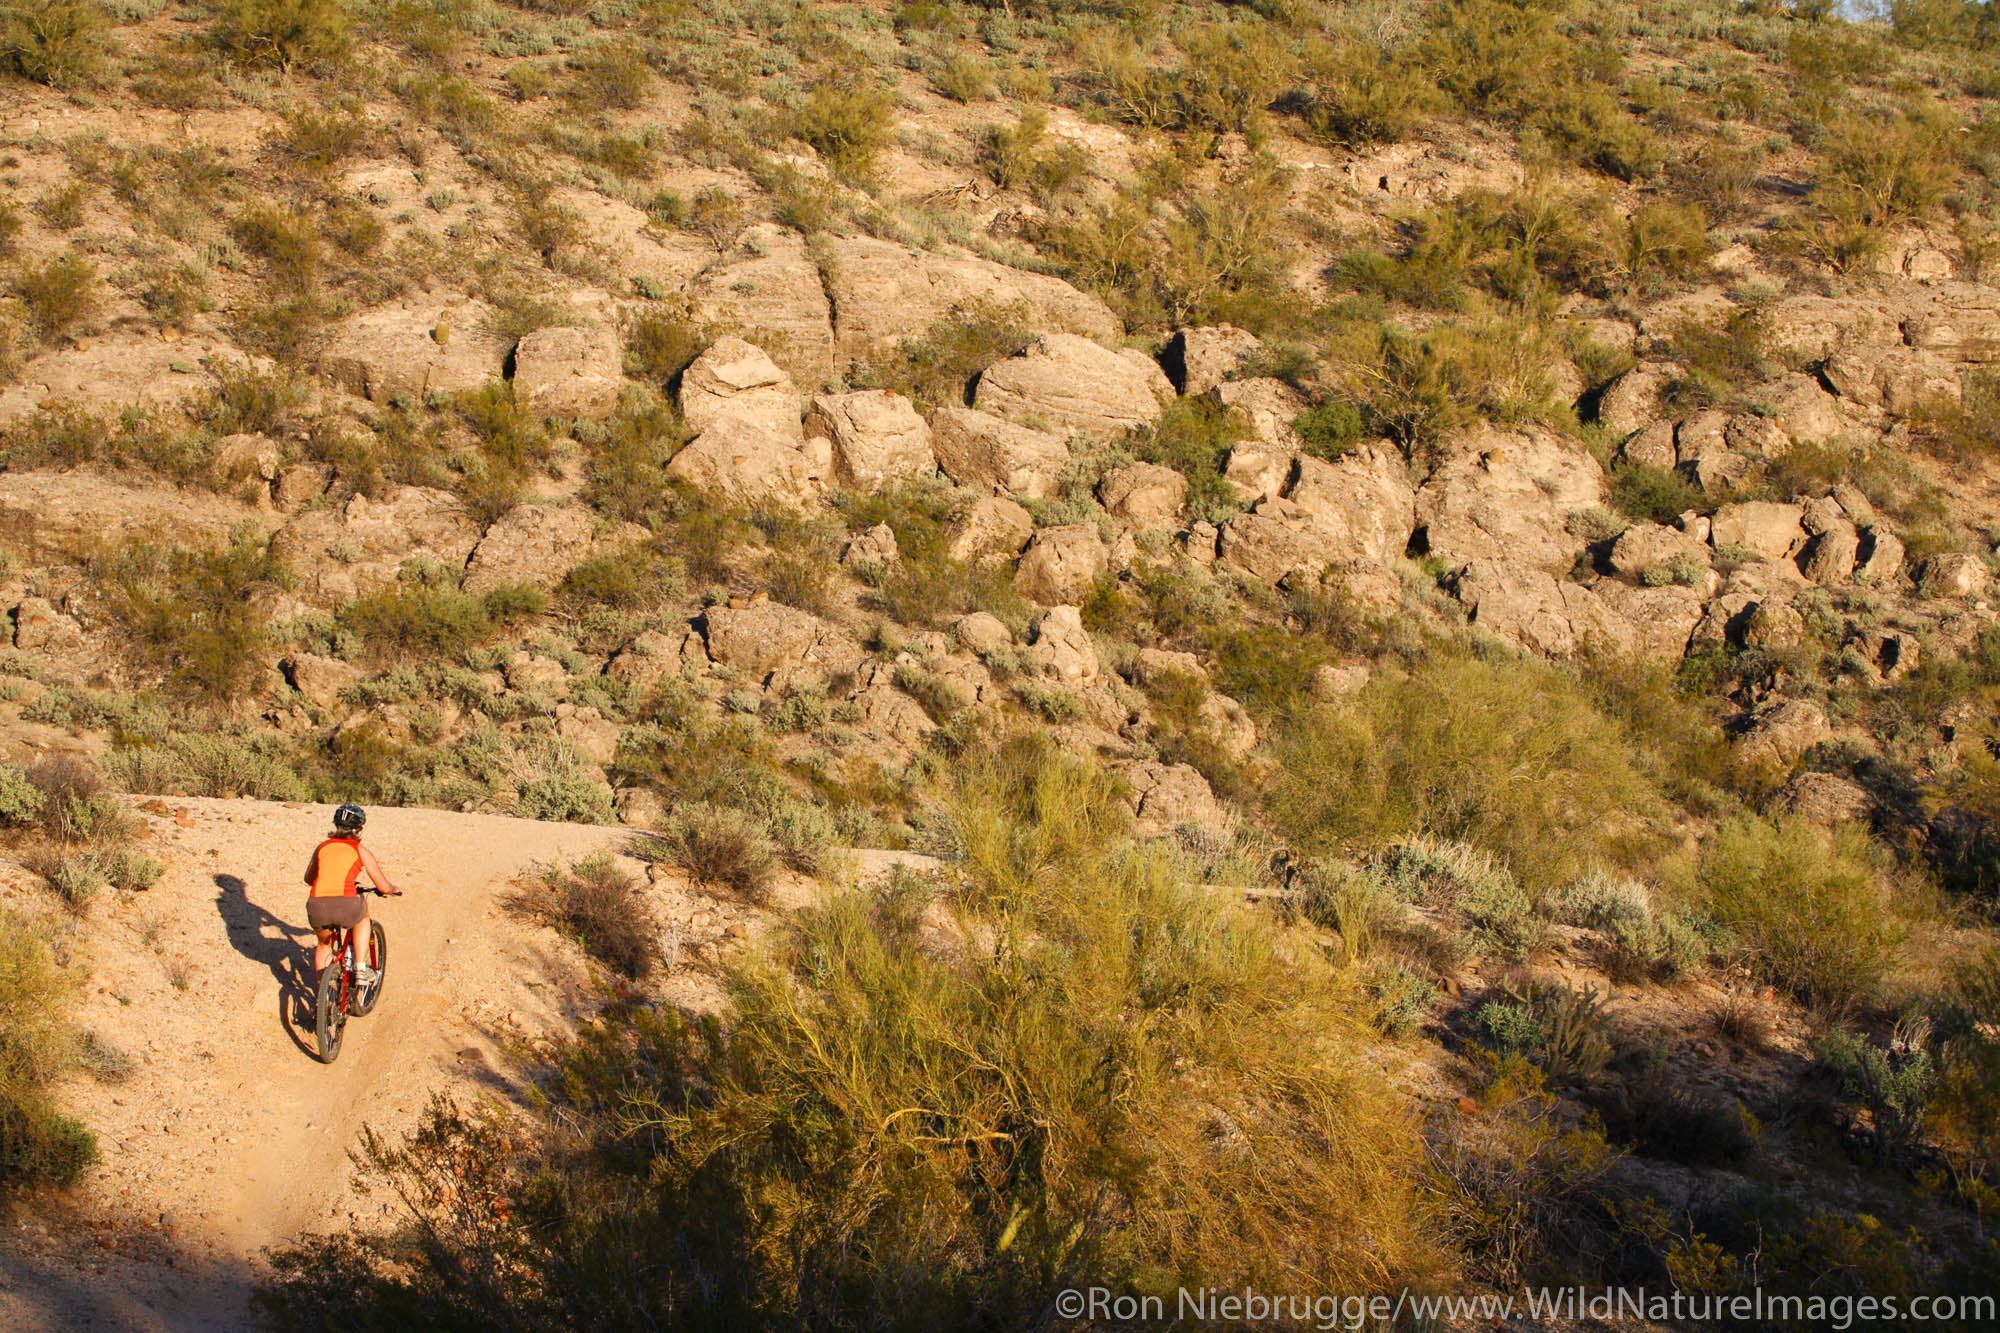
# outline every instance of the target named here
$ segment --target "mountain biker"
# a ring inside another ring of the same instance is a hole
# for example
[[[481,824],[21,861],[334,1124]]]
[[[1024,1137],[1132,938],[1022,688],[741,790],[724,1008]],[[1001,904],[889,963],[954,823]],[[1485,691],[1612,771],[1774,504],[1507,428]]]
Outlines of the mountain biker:
[[[365,956],[369,922],[368,901],[358,893],[357,877],[365,872],[374,886],[385,895],[400,896],[402,892],[389,879],[370,850],[362,846],[359,839],[367,816],[360,806],[347,802],[334,810],[334,830],[316,848],[306,868],[303,881],[310,887],[307,908],[308,922],[317,934],[313,960],[315,977],[331,962],[342,930],[354,929],[357,943],[356,967],[365,975],[368,970]]]

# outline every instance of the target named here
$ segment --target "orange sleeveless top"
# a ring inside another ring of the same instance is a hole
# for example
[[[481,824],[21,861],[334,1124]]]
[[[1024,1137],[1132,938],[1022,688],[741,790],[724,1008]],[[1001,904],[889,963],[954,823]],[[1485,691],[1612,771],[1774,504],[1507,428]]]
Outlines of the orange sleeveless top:
[[[321,843],[315,852],[313,884],[309,895],[313,897],[332,896],[353,897],[358,895],[357,878],[363,868],[357,838],[329,838]]]

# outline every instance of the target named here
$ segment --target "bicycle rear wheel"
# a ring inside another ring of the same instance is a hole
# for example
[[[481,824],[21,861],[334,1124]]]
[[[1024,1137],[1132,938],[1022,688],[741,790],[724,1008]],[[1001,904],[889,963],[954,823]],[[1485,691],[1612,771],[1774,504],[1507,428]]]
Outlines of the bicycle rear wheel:
[[[347,1013],[343,1000],[347,975],[344,947],[322,971],[317,984],[315,1007],[317,1047],[319,1059],[325,1063],[332,1063],[337,1057],[341,1045]]]
[[[356,984],[350,1010],[354,1016],[367,1016],[377,1004],[385,978],[388,953],[385,930],[381,924],[371,918],[366,965],[376,970],[373,981],[365,984],[357,977]]]

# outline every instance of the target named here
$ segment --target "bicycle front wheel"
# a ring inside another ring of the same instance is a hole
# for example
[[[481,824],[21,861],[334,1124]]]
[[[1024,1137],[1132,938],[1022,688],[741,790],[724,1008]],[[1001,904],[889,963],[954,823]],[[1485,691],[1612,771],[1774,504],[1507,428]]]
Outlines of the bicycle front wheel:
[[[350,1012],[356,1016],[365,1016],[371,1012],[379,998],[385,978],[387,955],[386,934],[381,924],[371,918],[366,963],[375,973],[373,980],[364,982],[357,976]]]
[[[315,1005],[316,1035],[319,1060],[331,1064],[337,1057],[341,1045],[347,1013],[343,1000],[347,970],[344,949],[322,970],[317,984]]]

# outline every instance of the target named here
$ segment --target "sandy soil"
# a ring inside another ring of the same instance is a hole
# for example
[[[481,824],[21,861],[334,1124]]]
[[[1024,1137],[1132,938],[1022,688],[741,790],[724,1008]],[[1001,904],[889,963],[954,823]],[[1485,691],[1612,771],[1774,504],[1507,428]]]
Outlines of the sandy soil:
[[[498,1044],[505,1033],[550,1031],[589,1007],[593,988],[575,945],[504,905],[534,865],[618,849],[630,831],[426,810],[380,810],[369,822],[368,841],[407,896],[371,902],[389,934],[391,961],[378,1010],[350,1023],[341,1057],[330,1067],[315,1060],[305,978],[302,864],[328,825],[329,807],[179,798],[135,802],[147,821],[149,850],[170,868],[150,892],[96,904],[80,928],[51,915],[51,930],[85,962],[89,978],[78,1019],[100,1039],[131,1057],[132,1073],[115,1083],[82,1075],[63,1090],[64,1105],[97,1131],[104,1161],[75,1195],[19,1200],[0,1220],[0,1329],[29,1333],[74,1329],[227,1330],[252,1327],[246,1304],[265,1250],[303,1232],[386,1214],[386,1204],[353,1192],[348,1154],[364,1125],[394,1134],[410,1124],[433,1091],[507,1097],[514,1086]],[[681,960],[663,981],[663,999],[698,1008],[718,1003],[713,962],[760,927],[762,915],[660,878],[651,895],[665,943]],[[49,896],[18,872],[0,894],[24,903]]]

